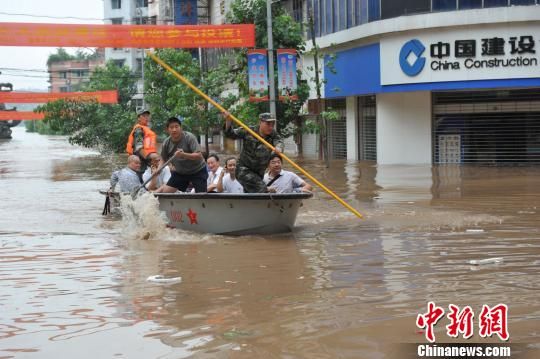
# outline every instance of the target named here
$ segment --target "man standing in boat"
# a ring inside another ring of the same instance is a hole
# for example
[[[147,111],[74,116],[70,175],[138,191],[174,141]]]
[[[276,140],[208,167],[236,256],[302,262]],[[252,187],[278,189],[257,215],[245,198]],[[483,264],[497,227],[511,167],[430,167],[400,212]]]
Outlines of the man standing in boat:
[[[226,124],[225,135],[230,138],[243,140],[242,150],[240,154],[236,169],[236,178],[244,188],[244,192],[249,193],[264,193],[269,191],[263,180],[264,173],[271,155],[272,151],[242,128],[233,129],[231,125],[231,121],[227,119]],[[259,124],[250,129],[257,133],[269,143],[273,146],[275,146],[274,142],[278,141],[278,136],[275,127],[276,119],[271,113],[263,113],[259,115]]]
[[[163,142],[161,154],[162,161],[166,161],[170,158],[174,156],[172,162],[174,169],[171,174],[169,181],[156,192],[174,193],[178,190],[185,192],[190,182],[195,189],[195,192],[206,192],[208,173],[205,161],[196,138],[193,134],[182,129],[182,117],[170,117],[167,122],[167,130],[170,136]]]
[[[137,112],[137,123],[133,128],[128,138],[126,148],[126,152],[130,155],[137,155],[141,161],[141,166],[138,172],[140,178],[142,179],[142,175],[145,171],[150,161],[149,155],[152,153],[157,153],[156,142],[156,134],[149,128],[150,115],[150,111],[146,109],[142,109]]]

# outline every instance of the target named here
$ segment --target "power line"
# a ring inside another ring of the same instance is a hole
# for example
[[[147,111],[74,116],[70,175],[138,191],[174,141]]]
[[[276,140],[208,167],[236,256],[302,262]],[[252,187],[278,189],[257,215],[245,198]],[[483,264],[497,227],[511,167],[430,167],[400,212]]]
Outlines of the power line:
[[[38,15],[33,14],[15,13],[0,12],[1,15],[14,16],[22,16],[36,18],[66,19],[84,20],[101,21],[111,21],[117,18],[86,18],[82,17],[62,16]],[[127,20],[123,20],[121,24],[138,24],[139,18],[135,16],[131,21]],[[173,18],[168,18],[170,19],[166,19],[152,20],[158,23],[162,23],[167,24],[173,22]],[[142,18],[145,20],[152,18],[147,16]],[[147,25],[145,24],[151,25],[147,23],[143,23],[142,25]]]

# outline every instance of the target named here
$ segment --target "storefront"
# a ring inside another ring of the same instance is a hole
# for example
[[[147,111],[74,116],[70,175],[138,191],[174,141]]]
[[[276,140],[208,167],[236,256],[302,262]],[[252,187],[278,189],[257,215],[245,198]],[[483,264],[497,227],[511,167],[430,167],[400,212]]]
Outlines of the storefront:
[[[456,17],[454,26],[388,32],[379,36],[378,41],[336,51],[335,72],[325,71],[325,97],[346,100],[346,113],[347,159],[374,160],[381,164],[456,163],[508,164],[521,163],[540,163],[540,21],[502,21],[511,9],[506,9],[499,22],[496,15],[492,23],[463,25],[464,21]]]

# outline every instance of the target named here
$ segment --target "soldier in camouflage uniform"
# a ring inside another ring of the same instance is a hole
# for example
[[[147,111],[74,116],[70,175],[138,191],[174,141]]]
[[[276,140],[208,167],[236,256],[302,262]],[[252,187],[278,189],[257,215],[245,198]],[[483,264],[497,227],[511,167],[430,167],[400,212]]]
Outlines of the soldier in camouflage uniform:
[[[264,193],[269,191],[263,180],[264,173],[271,155],[272,151],[242,128],[233,129],[229,119],[226,123],[225,135],[230,138],[243,140],[243,144],[236,169],[236,177],[244,189],[244,193]],[[268,142],[274,146],[274,142],[278,140],[278,135],[274,129],[276,120],[270,113],[264,113],[259,116],[259,125],[250,128],[257,133]]]

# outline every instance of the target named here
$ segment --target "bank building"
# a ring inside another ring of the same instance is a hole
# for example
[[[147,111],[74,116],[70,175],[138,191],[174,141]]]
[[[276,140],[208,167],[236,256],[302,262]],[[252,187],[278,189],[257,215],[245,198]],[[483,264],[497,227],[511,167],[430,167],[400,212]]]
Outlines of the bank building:
[[[370,160],[380,164],[441,164],[445,163],[506,165],[540,163],[540,0],[353,0],[294,0],[288,4],[298,19],[312,13],[317,44],[327,55],[335,55],[333,73],[326,65],[323,72],[326,104],[339,113],[339,119],[330,123],[329,144],[331,157],[355,160]],[[315,142],[306,135],[303,142],[304,152],[314,151],[309,146]],[[301,61],[304,71],[313,64],[313,59],[305,55]],[[309,98],[315,99],[314,91]]]

